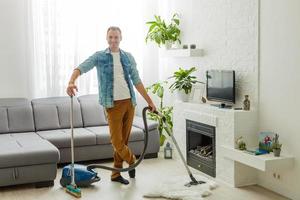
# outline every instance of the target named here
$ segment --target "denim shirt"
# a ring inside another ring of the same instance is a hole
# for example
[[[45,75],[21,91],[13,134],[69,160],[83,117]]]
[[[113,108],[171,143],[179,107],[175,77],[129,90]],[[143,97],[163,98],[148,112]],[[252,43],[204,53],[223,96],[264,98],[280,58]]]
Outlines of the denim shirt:
[[[102,106],[106,108],[110,108],[114,106],[113,87],[114,80],[113,79],[113,58],[111,52],[109,48],[105,50],[96,52],[82,63],[78,67],[78,68],[82,74],[87,72],[96,66],[97,72],[98,81],[99,97],[99,102]],[[128,52],[126,52],[120,49],[120,58],[124,73],[125,79],[127,83],[130,92],[131,100],[134,107],[136,104],[136,100],[133,85],[136,85],[141,82],[138,71],[136,67],[136,63],[132,55]]]

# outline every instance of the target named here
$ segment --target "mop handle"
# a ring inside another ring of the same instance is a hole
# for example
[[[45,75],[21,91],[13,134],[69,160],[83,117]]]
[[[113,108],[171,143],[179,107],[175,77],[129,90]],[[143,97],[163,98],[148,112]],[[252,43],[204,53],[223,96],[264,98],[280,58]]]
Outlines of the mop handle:
[[[73,96],[70,96],[71,98],[70,114],[70,118],[71,132],[71,163],[72,161],[71,166],[71,185],[76,186],[75,179],[74,161],[74,138],[73,121]]]
[[[183,163],[184,163],[184,165],[189,175],[191,176],[192,174],[189,168],[186,163],[182,153],[178,144],[169,126],[166,122],[166,118],[159,112],[158,111],[154,111],[155,114],[159,115],[162,119],[162,120],[166,126],[167,132],[171,137],[173,142],[174,143],[177,150]]]

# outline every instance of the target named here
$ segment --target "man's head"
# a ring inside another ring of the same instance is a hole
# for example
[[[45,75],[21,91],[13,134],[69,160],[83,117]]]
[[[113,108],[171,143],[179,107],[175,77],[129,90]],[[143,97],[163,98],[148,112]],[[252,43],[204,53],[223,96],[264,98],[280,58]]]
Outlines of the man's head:
[[[108,28],[107,32],[107,36],[106,38],[108,43],[111,50],[118,50],[120,42],[122,39],[121,31],[119,27],[113,26],[112,26]]]

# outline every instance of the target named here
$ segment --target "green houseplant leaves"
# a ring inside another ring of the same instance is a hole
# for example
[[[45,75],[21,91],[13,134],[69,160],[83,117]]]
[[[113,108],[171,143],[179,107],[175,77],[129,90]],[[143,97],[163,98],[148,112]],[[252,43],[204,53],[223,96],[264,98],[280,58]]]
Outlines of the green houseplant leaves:
[[[148,40],[152,41],[158,44],[159,48],[161,44],[165,45],[167,41],[175,42],[179,42],[179,45],[181,42],[179,38],[180,38],[180,34],[181,32],[179,28],[180,21],[178,18],[178,14],[175,13],[172,18],[170,24],[166,24],[165,20],[161,19],[161,17],[156,15],[153,17],[155,17],[155,21],[149,21],[145,24],[149,25],[149,29],[145,39],[146,44]]]
[[[149,91],[149,90],[159,98],[159,107],[156,109],[166,118],[166,122],[172,131],[173,124],[172,119],[172,115],[173,107],[168,106],[164,106],[164,87],[167,83],[167,81],[165,81],[161,83],[159,82],[155,83],[150,86],[146,88],[147,92]],[[170,136],[171,133],[168,133],[166,129],[166,126],[163,121],[161,117],[153,113],[149,112],[148,115],[149,118],[159,123],[158,128],[158,129],[160,136],[160,145],[161,147],[164,143],[166,138],[166,136]]]
[[[200,83],[204,84],[204,82],[197,81],[195,76],[190,75],[197,69],[194,67],[193,67],[187,70],[180,68],[179,69],[179,70],[174,72],[174,73],[175,74],[168,79],[173,78],[176,80],[170,85],[169,90],[170,88],[172,92],[176,90],[182,91],[180,90],[182,90],[187,94],[191,93],[192,88],[193,84]]]

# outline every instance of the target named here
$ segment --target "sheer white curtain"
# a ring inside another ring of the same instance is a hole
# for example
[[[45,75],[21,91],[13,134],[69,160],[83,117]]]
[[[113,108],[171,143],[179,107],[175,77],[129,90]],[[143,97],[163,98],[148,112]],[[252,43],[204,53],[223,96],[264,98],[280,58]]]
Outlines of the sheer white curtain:
[[[74,68],[92,54],[107,47],[106,36],[106,31],[108,27],[112,25],[121,27],[123,38],[121,44],[121,48],[132,53],[139,64],[143,62],[143,50],[145,45],[144,40],[146,27],[141,7],[145,8],[141,0],[111,0],[107,1],[91,0],[30,0],[29,11],[29,24],[31,32],[31,37],[30,41],[32,56],[32,64],[30,70],[32,98],[66,95],[65,90],[71,74]],[[97,93],[97,79],[95,69],[92,71],[82,76],[78,79],[79,95],[84,94]],[[141,65],[137,66],[142,77],[143,71]]]

